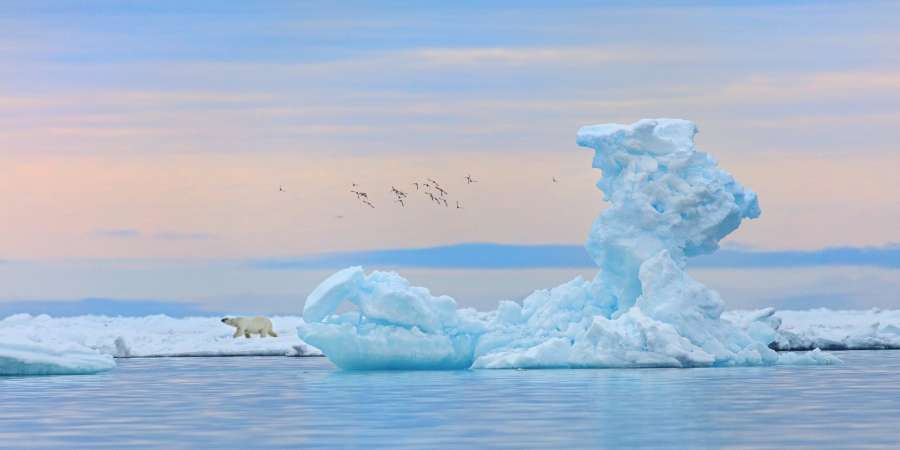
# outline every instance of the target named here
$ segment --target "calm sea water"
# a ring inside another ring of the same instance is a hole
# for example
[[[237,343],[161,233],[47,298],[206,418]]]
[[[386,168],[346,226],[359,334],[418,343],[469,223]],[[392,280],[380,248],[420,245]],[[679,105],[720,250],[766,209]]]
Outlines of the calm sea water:
[[[0,378],[0,448],[283,448],[306,447],[377,448],[623,448],[646,447],[706,448],[774,448],[809,447],[898,448],[900,444],[900,351],[840,352],[845,364],[834,367],[778,367],[774,368],[411,372],[346,372],[335,369],[325,358],[173,358],[120,360],[118,369],[102,375],[80,376]]]

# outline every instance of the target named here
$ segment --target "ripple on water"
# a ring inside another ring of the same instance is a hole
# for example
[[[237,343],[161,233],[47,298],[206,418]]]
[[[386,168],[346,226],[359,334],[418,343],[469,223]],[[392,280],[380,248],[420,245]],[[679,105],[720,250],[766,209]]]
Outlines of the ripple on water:
[[[797,448],[815,446],[894,448],[900,438],[900,400],[895,391],[900,382],[900,351],[842,352],[843,365],[815,367],[712,368],[685,369],[407,372],[345,372],[334,369],[324,358],[164,358],[120,360],[117,370],[99,375],[0,378],[0,447],[29,448],[153,448],[163,446],[178,448],[272,448],[299,447],[432,448],[474,446],[478,448],[703,447]]]

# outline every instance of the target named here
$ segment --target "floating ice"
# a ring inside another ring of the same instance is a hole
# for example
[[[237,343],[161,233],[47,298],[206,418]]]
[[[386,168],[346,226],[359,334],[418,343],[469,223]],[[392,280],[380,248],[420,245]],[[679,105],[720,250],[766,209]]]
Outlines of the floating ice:
[[[92,349],[74,343],[68,342],[37,340],[9,333],[4,331],[0,338],[0,376],[90,374],[109,370],[115,367],[115,362],[111,356],[102,354]]]
[[[299,337],[323,350],[337,366],[348,369],[397,369],[631,367],[676,367],[758,365],[785,363],[831,363],[837,359],[821,352],[801,355],[781,356],[767,346],[777,335],[770,314],[755,317],[743,326],[721,319],[723,303],[718,294],[689,277],[684,270],[687,258],[717,250],[719,240],[737,228],[743,219],[760,215],[756,194],[740,185],[707,154],[696,150],[692,141],[698,129],[689,121],[673,119],[642,120],[632,125],[600,125],[581,128],[576,142],[596,150],[593,167],[603,170],[599,186],[610,205],[594,223],[586,247],[601,269],[592,282],[579,278],[552,289],[535,291],[520,304],[504,301],[490,314],[459,308],[450,296],[433,296],[426,288],[414,287],[396,273],[373,272],[367,276],[360,267],[348,268],[329,277],[308,297],[304,310],[305,323],[298,327]],[[356,309],[337,314],[346,301]]]
[[[220,322],[220,317],[196,317],[174,318],[163,315],[136,317],[81,316],[56,318],[45,315],[33,316],[26,314],[18,314],[0,320],[0,330],[6,333],[37,338],[41,336],[52,336],[65,342],[72,342],[115,357],[198,356],[319,356],[322,352],[299,339],[294,331],[303,322],[302,318],[294,316],[271,317],[278,337],[231,338],[235,329]]]
[[[750,311],[729,311],[722,316],[743,327],[758,321],[758,316],[768,314],[774,322],[777,333],[772,339],[772,347],[781,350],[809,350],[817,348],[824,350],[859,350],[900,349],[900,310],[883,310],[879,309],[861,310],[831,310],[823,308],[801,311],[775,311],[770,308],[764,310]]]

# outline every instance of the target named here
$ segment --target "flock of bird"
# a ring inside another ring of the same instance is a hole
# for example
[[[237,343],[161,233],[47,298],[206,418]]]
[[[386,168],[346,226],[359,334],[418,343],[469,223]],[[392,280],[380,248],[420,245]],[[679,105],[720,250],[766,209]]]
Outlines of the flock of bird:
[[[431,178],[426,178],[426,181],[416,181],[411,184],[417,192],[420,192],[429,199],[429,201],[437,205],[449,208],[450,204],[447,199],[449,192],[437,181]],[[350,191],[362,205],[375,208],[367,192],[361,191],[357,183],[352,183]],[[392,185],[389,192],[394,196],[394,202],[399,204],[402,207],[406,207],[408,200],[408,194]],[[462,179],[464,179],[467,185],[479,182],[468,174]],[[455,209],[464,209],[457,199],[455,202]],[[283,185],[279,185],[279,192],[287,192]],[[558,183],[557,177],[552,177],[552,183]]]
[[[437,181],[429,177],[425,181],[416,181],[410,184],[431,202],[439,206],[449,207],[448,197],[449,191]],[[357,184],[353,183],[350,192],[355,195],[357,200],[362,204],[371,208],[375,208],[367,193],[360,190]],[[394,203],[398,203],[402,208],[407,206],[409,193],[391,185],[390,193],[394,196]],[[467,184],[478,183],[471,175],[467,175],[465,178]],[[455,201],[455,209],[463,209],[459,201]]]

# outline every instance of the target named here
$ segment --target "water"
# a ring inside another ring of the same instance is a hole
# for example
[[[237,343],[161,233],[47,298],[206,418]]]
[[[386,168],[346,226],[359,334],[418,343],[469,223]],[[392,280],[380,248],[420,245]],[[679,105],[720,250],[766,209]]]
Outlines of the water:
[[[119,360],[119,368],[104,375],[80,376],[0,378],[0,447],[17,448],[292,448],[296,447],[415,448],[632,448],[636,447],[731,448],[849,447],[896,448],[900,439],[900,351],[840,352],[845,365],[829,367],[805,367],[686,369],[411,372],[341,372],[323,358],[172,358]]]

